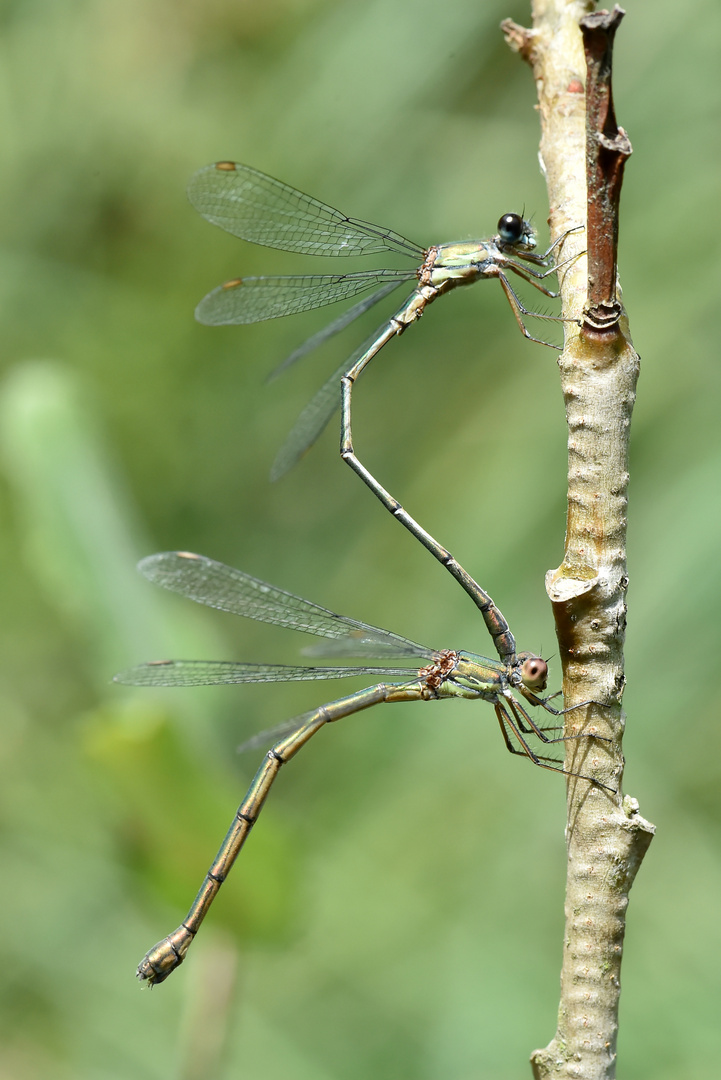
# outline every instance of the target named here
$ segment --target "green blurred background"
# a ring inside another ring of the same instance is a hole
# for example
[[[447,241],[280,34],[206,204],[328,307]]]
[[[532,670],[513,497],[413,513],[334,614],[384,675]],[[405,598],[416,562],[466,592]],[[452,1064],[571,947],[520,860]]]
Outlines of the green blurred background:
[[[138,692],[109,684],[114,670],[161,655],[295,661],[299,636],[199,608],[152,587],[134,573],[138,557],[177,547],[219,558],[323,604],[440,647],[490,648],[474,608],[441,568],[392,521],[338,459],[336,424],[290,476],[271,487],[267,469],[297,413],[331,368],[381,319],[375,312],[269,388],[262,381],[287,352],[330,317],[327,311],[247,328],[207,329],[193,323],[193,306],[211,287],[236,274],[308,271],[308,260],[243,244],[206,224],[185,201],[185,183],[194,169],[222,157],[248,162],[354,214],[392,227],[424,243],[488,234],[503,211],[525,207],[547,238],[532,77],[501,41],[500,18],[529,19],[525,3],[466,0],[6,0],[1,6],[2,381],[0,385],[1,626],[0,851],[3,884],[1,1080],[252,1077],[262,1080],[528,1077],[527,1054],[554,1034],[563,919],[564,783],[505,754],[490,708],[465,702],[376,710],[323,733],[282,776],[252,838],[183,968],[155,993],[142,992],[132,976],[143,951],[180,922],[261,755],[236,755],[241,739],[343,692],[338,684]],[[704,1080],[718,1068],[721,862],[717,683],[719,551],[718,203],[721,12],[714,0],[675,3],[630,2],[616,46],[615,104],[635,147],[624,187],[620,265],[635,342],[644,359],[632,441],[626,787],[660,830],[631,895],[619,1045],[625,1077]],[[523,341],[497,286],[455,293],[382,354],[358,386],[354,432],[361,457],[494,595],[523,647],[553,653],[555,634],[542,576],[562,559],[566,428],[553,353]]]

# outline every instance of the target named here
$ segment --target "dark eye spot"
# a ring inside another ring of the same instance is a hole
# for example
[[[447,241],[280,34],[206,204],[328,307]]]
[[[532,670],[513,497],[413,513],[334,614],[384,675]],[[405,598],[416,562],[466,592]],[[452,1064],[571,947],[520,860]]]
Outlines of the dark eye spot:
[[[503,241],[510,244],[516,243],[523,235],[523,220],[520,215],[513,213],[507,213],[500,218],[498,224],[498,232]]]
[[[524,682],[529,688],[538,689],[544,689],[546,684],[548,669],[546,661],[539,657],[529,657],[523,661],[521,669],[521,675]]]

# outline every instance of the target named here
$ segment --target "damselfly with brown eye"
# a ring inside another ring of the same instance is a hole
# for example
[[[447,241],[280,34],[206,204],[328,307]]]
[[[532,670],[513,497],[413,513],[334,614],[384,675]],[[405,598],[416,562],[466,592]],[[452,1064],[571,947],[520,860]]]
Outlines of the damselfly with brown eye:
[[[433,300],[457,287],[481,280],[498,279],[523,334],[531,341],[556,347],[532,335],[525,326],[524,316],[554,321],[575,321],[526,309],[507,278],[510,271],[549,297],[559,296],[542,282],[579,256],[580,252],[557,264],[552,255],[580,225],[561,234],[542,255],[535,253],[536,238],[530,223],[517,213],[505,213],[498,222],[497,234],[487,239],[442,244],[426,248],[389,229],[351,217],[251,167],[231,162],[220,162],[200,169],[190,180],[188,191],[190,202],[208,221],[249,242],[290,252],[326,256],[353,256],[389,252],[413,259],[416,266],[404,269],[381,269],[342,274],[238,277],[214,289],[196,306],[196,319],[207,325],[246,324],[315,309],[369,291],[374,291],[302,344],[276,370],[275,375],[336,334],[404,283],[414,282],[413,290],[403,304],[367,341],[337,368],[302,412],[278,454],[270,472],[272,480],[281,477],[317,439],[340,404],[342,378],[347,389],[342,442],[350,442],[350,404],[352,383],[382,347],[416,321]]]
[[[571,770],[533,748],[533,741],[544,749],[551,744],[596,735],[592,727],[587,731],[551,739],[532,718],[525,705],[539,706],[555,717],[599,703],[584,701],[568,709],[556,710],[543,695],[548,673],[546,660],[530,653],[517,653],[513,633],[489,595],[476,584],[476,599],[499,656],[498,661],[458,649],[436,650],[372,625],[345,617],[213,560],[183,551],[154,555],[140,562],[139,569],[152,581],[201,604],[261,621],[300,630],[329,640],[308,652],[331,657],[386,658],[386,663],[377,665],[317,667],[193,660],[168,660],[139,665],[115,676],[116,682],[149,687],[324,680],[363,675],[381,675],[402,681],[378,683],[289,720],[271,733],[277,739],[259,768],[192,905],[181,925],[149,951],[138,967],[138,977],[152,985],[163,981],[183,960],[209,908],[231,868],[259,814],[280,767],[292,758],[323,726],[381,703],[462,698],[486,701],[493,706],[507,749],[541,767],[606,788],[600,781]]]

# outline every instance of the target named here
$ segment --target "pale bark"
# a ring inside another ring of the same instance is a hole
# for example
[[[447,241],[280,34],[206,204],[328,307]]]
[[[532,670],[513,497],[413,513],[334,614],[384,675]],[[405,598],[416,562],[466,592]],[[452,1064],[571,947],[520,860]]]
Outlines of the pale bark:
[[[558,360],[568,425],[568,506],[564,556],[560,567],[547,573],[546,588],[553,605],[564,675],[565,706],[588,700],[603,703],[567,714],[567,732],[594,731],[611,741],[580,740],[567,743],[567,769],[597,778],[606,788],[570,777],[568,785],[566,919],[557,1032],[547,1047],[532,1053],[533,1076],[608,1080],[615,1076],[621,958],[629,891],[654,830],[640,815],[636,800],[622,794],[623,653],[626,619],[626,525],[629,433],[639,365],[615,283],[615,214],[624,161],[631,149],[621,129],[614,144],[612,102],[608,127],[589,146],[609,144],[616,177],[609,168],[591,179],[587,209],[586,156],[586,62],[579,22],[594,6],[577,0],[533,0],[533,30],[503,23],[508,41],[530,63],[537,85],[541,126],[540,160],[548,185],[552,239],[577,224],[589,225],[586,232],[573,233],[564,243],[561,259],[588,248],[590,252],[560,272],[564,314],[579,319],[582,324],[568,323],[564,351]],[[618,185],[605,205],[606,223],[596,201]]]

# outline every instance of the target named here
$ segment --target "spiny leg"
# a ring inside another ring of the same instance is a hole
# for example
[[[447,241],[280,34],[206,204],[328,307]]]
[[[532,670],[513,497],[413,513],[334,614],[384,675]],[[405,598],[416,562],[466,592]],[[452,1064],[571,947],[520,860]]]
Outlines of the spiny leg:
[[[505,701],[510,707],[517,725],[526,734],[533,734],[543,742],[547,744],[557,743],[582,738],[595,737],[586,733],[580,733],[569,735],[564,735],[554,738],[548,738],[545,733],[547,729],[539,727],[521,704],[514,699],[509,697]]]
[[[536,754],[525,739],[518,721],[516,710],[520,706],[511,699],[507,699],[513,713],[513,719],[505,707],[507,702],[495,701],[494,706],[507,749],[513,754],[526,757],[534,764],[541,768],[585,780],[610,791],[614,790],[592,777],[565,768],[562,764],[544,756]],[[551,740],[545,738],[540,729],[534,729],[534,733],[538,735],[544,743],[566,742],[565,738]],[[509,728],[523,749],[519,749],[514,746],[508,733]],[[524,716],[532,724],[529,717],[524,712]],[[581,736],[571,736],[566,738],[576,738]]]
[[[548,745],[562,742],[564,743],[576,740],[592,738],[598,741],[612,742],[609,738],[589,732],[581,732],[573,734],[564,734],[555,738],[549,738],[545,733],[546,729],[538,727],[528,713],[519,702],[512,698],[508,698],[504,704],[510,704],[516,723],[524,730],[521,717],[529,724],[534,734],[544,743]],[[616,794],[616,790],[596,779],[564,768],[559,770],[566,775],[588,780],[594,784]],[[591,704],[603,704],[598,702],[587,701],[563,710],[548,709],[554,715],[560,716],[579,708]],[[535,696],[524,687],[520,687],[521,691],[529,700]],[[538,699],[539,704],[544,705],[544,699]],[[541,755],[541,760],[553,760],[546,759]]]
[[[560,294],[556,291],[547,290],[545,286],[540,285],[539,282],[552,275],[575,261],[583,252],[573,255],[559,263],[555,263],[541,271],[537,271],[526,265],[525,260],[530,259],[530,255],[518,251],[514,257],[508,257],[502,264],[504,268],[510,269],[519,276],[523,278],[544,294],[551,297],[556,297]],[[519,264],[518,259],[525,261]],[[545,261],[541,264],[545,266]]]
[[[515,258],[507,258],[502,266],[498,266],[496,273],[521,331],[527,339],[557,349],[555,345],[531,335],[523,321],[523,316],[542,319],[547,321],[578,322],[577,319],[531,311],[524,306],[503,271],[504,268],[510,270],[548,297],[557,298],[560,292],[546,288],[541,281],[574,261],[583,253],[576,254],[541,271],[536,271],[524,263],[531,262],[537,265],[544,265],[556,245],[561,243],[569,234],[583,227],[579,226],[569,230],[556,240],[543,256],[537,256],[532,253],[517,252]],[[524,260],[519,264],[518,259]]]
[[[547,703],[562,694],[562,690],[543,698],[539,697],[526,687],[519,685],[518,690],[532,705],[541,707],[547,712],[554,716],[558,717],[563,716],[578,709],[593,705],[603,708],[610,708],[610,703],[591,699],[585,700],[574,705],[558,710]],[[610,741],[601,736],[593,734],[593,737]]]
[[[559,297],[560,292],[546,287],[540,282],[551,274],[557,274],[559,270],[574,262],[582,252],[548,268],[543,272],[539,272],[524,264],[520,264],[512,258],[506,258],[502,263],[498,264],[497,272],[498,276],[503,276],[503,270],[510,270],[529,284],[546,296],[554,299]],[[569,317],[549,315],[524,309],[514,291],[514,295],[524,314],[534,317],[551,321],[558,321],[567,322],[576,320]],[[529,256],[519,253],[517,258],[528,258]]]
[[[332,702],[298,718],[298,729],[273,745],[255,776],[237,812],[222,844],[186,917],[177,929],[150,949],[137,968],[138,979],[149,981],[150,986],[163,982],[173,970],[182,963],[193,940],[215,897],[233,865],[264,804],[271,787],[282,765],[291,759],[305,744],[324,725],[383,702],[418,700],[429,696],[422,681],[404,685],[380,684]]]
[[[501,285],[521,331],[528,340],[550,347],[558,351],[558,346],[533,336],[528,330],[523,320],[523,315],[550,321],[573,322],[579,323],[577,319],[549,315],[531,311],[525,307],[511,285],[506,275],[499,269],[496,275]],[[546,295],[553,296],[558,295],[541,288]],[[525,277],[524,280],[531,280]]]
[[[516,251],[514,257],[538,265],[546,266],[549,258],[555,249],[561,245],[570,234],[584,229],[584,225],[578,225],[567,230],[556,238],[542,255],[534,252]],[[579,256],[575,255],[559,263],[554,263],[542,277],[554,272],[562,266]]]
[[[506,707],[506,703],[498,700],[493,704],[507,750],[512,754],[525,757],[540,767],[548,769],[552,771],[565,772],[561,763],[541,755],[537,754],[533,751],[522,733],[531,733],[518,723],[518,718],[510,716]],[[508,733],[509,728],[520,745],[521,749],[514,745]]]
[[[515,641],[505,619],[489,595],[465,570],[451,554],[417,523],[398,501],[386,491],[355,455],[352,442],[351,407],[353,382],[362,369],[359,362],[341,381],[341,457],[363,481],[386,508],[451,574],[461,585],[479,609],[499,655],[504,662],[509,663],[516,657]]]
[[[526,687],[520,686],[519,691],[531,704],[538,705],[555,717],[561,717],[578,709],[593,705],[602,708],[610,708],[610,703],[589,699],[568,707],[558,710],[549,705],[548,702],[559,695],[561,691],[543,698],[538,697]],[[610,737],[603,736],[592,730],[591,732],[582,732],[576,735],[565,735],[561,738],[552,740],[539,736],[545,741],[554,742],[586,737],[600,741],[613,742]],[[532,721],[526,710],[522,709],[523,714],[533,726],[535,731],[539,733],[549,730],[554,730],[554,728],[540,728]],[[520,705],[516,703],[517,708],[521,709]]]

